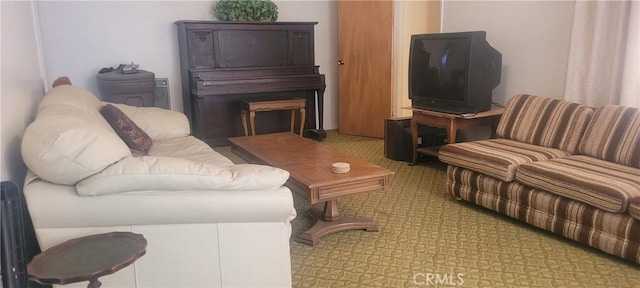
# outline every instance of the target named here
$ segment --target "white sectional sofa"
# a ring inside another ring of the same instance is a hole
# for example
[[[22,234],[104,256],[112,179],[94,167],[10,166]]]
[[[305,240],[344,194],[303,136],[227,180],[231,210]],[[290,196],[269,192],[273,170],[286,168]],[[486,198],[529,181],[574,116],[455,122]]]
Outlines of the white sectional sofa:
[[[153,140],[147,155],[135,156],[100,113],[105,104],[86,89],[71,85],[62,85],[49,90],[39,106],[35,121],[26,129],[22,145],[22,156],[29,170],[25,183],[24,193],[37,238],[42,250],[76,237],[114,231],[128,231],[142,234],[148,241],[147,253],[131,265],[113,274],[99,278],[105,287],[291,287],[291,275],[289,241],[291,233],[290,221],[296,216],[291,191],[283,185],[289,177],[288,172],[273,167],[247,164],[236,165],[201,141],[189,135],[190,128],[186,117],[182,113],[156,108],[142,108],[113,104],[123,112]],[[68,287],[87,287],[85,282],[63,286]]]

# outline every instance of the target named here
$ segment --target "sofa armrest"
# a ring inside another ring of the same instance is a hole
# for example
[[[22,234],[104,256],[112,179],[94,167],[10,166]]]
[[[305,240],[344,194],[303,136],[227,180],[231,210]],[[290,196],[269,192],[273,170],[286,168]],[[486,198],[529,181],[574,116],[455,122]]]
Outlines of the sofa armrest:
[[[242,164],[226,166],[196,162],[187,159],[158,156],[152,156],[134,157],[130,156],[123,159],[100,172],[77,183],[76,188],[79,194],[83,196],[94,196],[137,191],[167,191],[198,190],[239,191],[276,189],[284,184],[289,177],[289,173],[284,170],[270,166],[249,164]]]
[[[126,114],[132,121],[149,135],[153,139],[164,139],[182,137],[190,135],[190,128],[188,119],[184,114],[176,111],[153,107],[138,107],[115,103],[108,103],[115,106]]]
[[[202,223],[242,223],[273,222],[287,223],[296,217],[291,190],[284,186],[275,189],[238,191],[206,191],[188,190],[168,192],[164,191],[149,191],[114,194],[97,197],[85,197],[78,195],[74,186],[52,184],[40,179],[35,179],[25,184],[24,193],[34,227],[38,229],[84,227],[111,227],[139,225],[189,224]]]

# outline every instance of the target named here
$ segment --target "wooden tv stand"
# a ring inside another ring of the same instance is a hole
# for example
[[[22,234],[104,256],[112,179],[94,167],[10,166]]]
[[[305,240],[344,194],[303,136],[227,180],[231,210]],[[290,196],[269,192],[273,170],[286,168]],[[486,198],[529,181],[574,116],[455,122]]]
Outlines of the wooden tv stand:
[[[410,108],[413,112],[410,124],[413,146],[413,151],[412,164],[416,163],[418,153],[425,154],[437,157],[440,146],[432,147],[424,147],[418,148],[418,125],[423,125],[447,129],[447,143],[456,143],[456,138],[457,130],[460,129],[484,126],[492,126],[492,133],[491,137],[495,136],[495,130],[503,112],[504,108],[499,108],[495,107],[490,110],[471,115],[464,116],[460,114],[446,113],[414,108]]]

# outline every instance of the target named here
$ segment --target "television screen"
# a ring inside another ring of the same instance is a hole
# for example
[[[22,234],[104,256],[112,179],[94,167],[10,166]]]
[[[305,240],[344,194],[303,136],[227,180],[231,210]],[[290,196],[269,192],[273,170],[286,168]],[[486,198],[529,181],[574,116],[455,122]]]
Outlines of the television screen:
[[[463,101],[467,77],[466,72],[466,68],[468,65],[468,58],[469,44],[467,39],[443,39],[430,41],[424,40],[418,40],[414,42],[414,53],[412,59],[413,68],[411,77],[415,85],[411,87],[413,89],[412,94],[421,97],[429,97],[454,100],[455,101]]]
[[[487,32],[481,31],[472,31],[470,32],[442,33],[422,34],[412,35],[409,59],[409,96],[412,101],[412,106],[416,108],[455,113],[475,113],[491,109],[493,89],[500,83],[501,69],[501,54],[488,44],[485,38]]]

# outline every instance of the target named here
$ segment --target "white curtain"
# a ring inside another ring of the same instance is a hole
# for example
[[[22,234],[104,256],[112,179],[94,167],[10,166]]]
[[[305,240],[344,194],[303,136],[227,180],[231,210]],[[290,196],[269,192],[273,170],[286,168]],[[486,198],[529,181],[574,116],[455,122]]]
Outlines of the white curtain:
[[[640,50],[639,46],[640,22],[639,14],[640,8],[640,1],[576,1],[575,5],[565,88],[564,99],[593,106],[599,106],[607,104],[617,104],[640,108]]]

